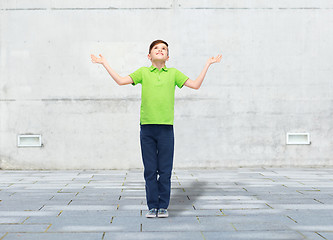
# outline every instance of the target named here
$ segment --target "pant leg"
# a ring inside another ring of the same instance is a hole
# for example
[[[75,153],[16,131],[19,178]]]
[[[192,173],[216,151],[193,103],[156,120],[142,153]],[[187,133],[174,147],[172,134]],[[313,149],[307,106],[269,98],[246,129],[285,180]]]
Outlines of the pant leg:
[[[149,209],[154,208],[158,208],[159,206],[158,181],[157,183],[157,143],[155,135],[155,129],[154,125],[140,125],[140,138],[142,158],[144,166],[144,177],[146,184],[145,183],[147,205]]]
[[[174,131],[172,125],[161,125],[157,141],[157,147],[158,151],[157,156],[157,160],[158,164],[157,169],[159,176],[158,182],[159,200],[159,208],[163,208],[167,209],[169,205],[170,200],[171,186],[171,177],[173,164],[174,148]]]

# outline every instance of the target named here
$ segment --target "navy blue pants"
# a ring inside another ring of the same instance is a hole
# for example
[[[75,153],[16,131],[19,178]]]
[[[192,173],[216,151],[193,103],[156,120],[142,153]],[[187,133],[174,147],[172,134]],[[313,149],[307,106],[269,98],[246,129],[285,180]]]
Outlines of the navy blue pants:
[[[144,173],[147,204],[149,209],[154,208],[163,208],[167,209],[170,201],[171,181],[171,177],[173,164],[174,146],[174,134],[173,125],[168,125],[148,124],[146,125],[140,125],[140,138],[142,158],[144,166]]]

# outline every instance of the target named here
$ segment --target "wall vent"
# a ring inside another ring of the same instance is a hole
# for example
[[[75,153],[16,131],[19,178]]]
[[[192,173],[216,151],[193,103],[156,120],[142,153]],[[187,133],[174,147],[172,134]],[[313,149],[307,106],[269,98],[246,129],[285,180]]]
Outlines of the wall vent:
[[[308,133],[287,133],[286,140],[286,144],[289,145],[303,145],[310,144],[310,134]]]
[[[41,147],[42,145],[41,135],[18,135],[18,147]]]

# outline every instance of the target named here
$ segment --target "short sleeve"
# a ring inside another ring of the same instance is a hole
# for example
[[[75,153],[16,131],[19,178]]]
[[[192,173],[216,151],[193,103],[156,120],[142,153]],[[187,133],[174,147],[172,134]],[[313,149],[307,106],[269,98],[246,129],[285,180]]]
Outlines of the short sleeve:
[[[184,74],[183,73],[176,69],[175,77],[175,81],[176,85],[180,88],[182,88],[184,84],[189,77],[188,77]]]
[[[139,83],[142,83],[142,74],[143,76],[142,72],[143,68],[140,68],[138,69],[134,72],[129,75],[132,78],[133,82],[132,84],[133,86]]]

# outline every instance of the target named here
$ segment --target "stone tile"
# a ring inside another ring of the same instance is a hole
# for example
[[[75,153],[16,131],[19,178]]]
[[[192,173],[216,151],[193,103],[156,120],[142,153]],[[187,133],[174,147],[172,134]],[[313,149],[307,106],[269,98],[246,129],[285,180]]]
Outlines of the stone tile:
[[[126,204],[122,204],[120,201],[119,204],[118,210],[123,211],[127,211],[142,210],[147,210],[147,205],[145,204],[134,204],[130,205]]]
[[[232,231],[236,231],[229,218],[222,216],[216,217],[218,216],[200,217],[199,216],[195,218],[199,224],[198,229],[201,231],[216,231],[218,228],[220,232],[223,232],[228,231],[228,232]]]
[[[322,210],[308,210],[306,211],[290,211],[286,213],[288,216],[295,220],[298,224],[305,225],[310,225],[314,223],[317,225],[332,225],[333,221],[333,218],[332,211]],[[333,227],[332,230],[333,232]]]
[[[204,239],[209,240],[233,239],[236,240],[251,240],[249,239],[258,240],[267,240],[271,239],[280,240],[297,240],[304,239],[304,237],[300,234],[296,232],[290,231],[241,231],[239,232],[203,232],[204,238]]]
[[[201,233],[196,231],[190,232],[167,232],[159,231],[158,234],[158,238],[155,231],[153,232],[118,232],[106,233],[104,239],[105,240],[130,240],[134,239],[139,240],[157,240],[155,239],[164,240],[177,239],[188,240],[203,239],[202,235]]]
[[[244,216],[253,216],[260,215],[264,214],[268,216],[281,215],[285,212],[284,210],[267,208],[268,209],[221,209],[224,214],[224,215],[231,216],[243,215]]]
[[[202,227],[199,223],[195,217],[184,217],[176,218],[170,217],[165,219],[159,218],[148,219],[146,218],[142,218],[142,231],[144,232],[148,231],[149,232],[157,232],[161,231],[168,232],[188,232],[197,231]]]
[[[170,208],[169,211],[169,215],[173,217],[184,217],[209,216],[222,216],[224,213],[219,210],[196,210],[192,209],[188,210],[184,209],[182,210],[178,210]]]
[[[258,221],[254,220],[250,222],[234,222],[232,223],[235,228],[238,231],[283,231],[290,230],[289,225],[282,223],[278,222],[274,222]],[[291,225],[294,223],[290,222],[290,226]]]
[[[1,224],[0,227],[0,232],[23,232],[21,233],[36,232],[41,233],[46,231],[49,226],[49,224],[38,224],[34,225],[20,224]]]
[[[102,232],[125,231],[123,232],[134,230],[133,226],[129,226],[125,225],[121,226],[110,225],[110,224],[100,225],[92,224],[94,225],[88,224],[74,225],[75,224],[68,225],[62,224],[58,223],[60,224],[55,224],[51,226],[49,230],[46,232],[51,233],[57,233],[55,232],[64,233],[68,233],[75,232],[82,233],[97,232],[104,233]],[[139,232],[139,227],[137,227],[137,228]]]
[[[273,204],[273,207],[277,209],[291,209],[308,210],[333,210],[333,204],[322,204],[318,203],[310,204],[304,204],[301,203],[297,204]]]
[[[89,204],[83,205],[47,205],[41,210],[44,211],[78,211],[97,210],[114,210],[118,207],[115,205],[96,205],[96,202],[95,204],[87,205]]]
[[[14,240],[61,240],[101,240],[103,235],[103,233],[10,233],[3,239]]]
[[[25,217],[3,217],[3,215],[0,219],[0,224],[20,224],[27,218]]]
[[[291,227],[291,229],[296,230],[303,232],[332,232],[333,226],[332,222],[321,225],[321,224],[314,223],[310,225],[296,225]]]
[[[215,204],[217,205],[211,204],[203,204],[195,205],[195,208],[200,210],[207,209],[265,209],[269,207],[265,204],[255,204],[257,203],[251,204],[246,204],[238,203],[240,204],[234,203],[236,204]]]
[[[57,216],[59,212],[60,211],[17,211],[16,209],[12,210],[11,209],[7,209],[7,211],[0,211],[0,217],[7,216],[13,216],[17,217],[24,216]]]

